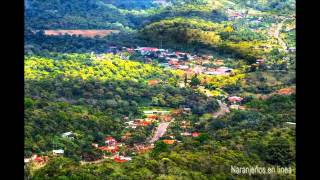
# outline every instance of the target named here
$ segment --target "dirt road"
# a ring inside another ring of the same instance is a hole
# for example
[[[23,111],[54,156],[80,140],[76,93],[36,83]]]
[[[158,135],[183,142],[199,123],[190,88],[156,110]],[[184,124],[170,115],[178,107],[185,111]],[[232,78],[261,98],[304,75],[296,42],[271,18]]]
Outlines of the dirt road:
[[[110,158],[104,157],[101,159],[99,159],[95,161],[80,161],[81,166],[82,165],[91,164],[96,164],[101,163],[107,160],[108,159],[112,159]]]

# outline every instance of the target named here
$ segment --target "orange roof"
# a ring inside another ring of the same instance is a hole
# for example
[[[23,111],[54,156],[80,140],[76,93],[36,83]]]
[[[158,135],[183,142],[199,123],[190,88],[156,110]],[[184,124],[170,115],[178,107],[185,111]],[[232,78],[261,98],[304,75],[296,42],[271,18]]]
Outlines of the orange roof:
[[[103,151],[111,152],[115,152],[119,149],[118,148],[117,146],[101,146],[103,147],[99,147],[97,148]]]
[[[151,122],[142,120],[138,121],[136,121],[136,124],[142,126],[146,126],[151,124]]]
[[[172,144],[176,141],[174,140],[164,140],[162,141],[166,144]]]
[[[162,120],[166,121],[170,121],[172,118],[172,116],[168,115],[164,116],[162,116]]]
[[[148,83],[148,85],[154,85],[158,84],[158,80],[152,79],[154,80],[149,80]]]
[[[145,115],[148,117],[146,118],[155,119],[159,116],[151,114],[149,115]]]
[[[144,121],[143,120],[142,125],[146,125],[144,126],[151,124],[151,122]]]
[[[277,91],[277,93],[281,95],[288,95],[294,92],[294,89],[292,88],[284,88]]]

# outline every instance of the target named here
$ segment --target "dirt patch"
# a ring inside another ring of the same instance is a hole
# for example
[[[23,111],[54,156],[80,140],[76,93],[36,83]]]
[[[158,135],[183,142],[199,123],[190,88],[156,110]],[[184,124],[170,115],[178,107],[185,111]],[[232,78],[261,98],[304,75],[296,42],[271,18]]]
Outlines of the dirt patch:
[[[48,36],[52,36],[67,35],[76,35],[76,36],[80,35],[84,37],[88,37],[92,38],[96,36],[104,37],[110,35],[112,33],[118,33],[121,31],[117,30],[44,30],[44,34]]]

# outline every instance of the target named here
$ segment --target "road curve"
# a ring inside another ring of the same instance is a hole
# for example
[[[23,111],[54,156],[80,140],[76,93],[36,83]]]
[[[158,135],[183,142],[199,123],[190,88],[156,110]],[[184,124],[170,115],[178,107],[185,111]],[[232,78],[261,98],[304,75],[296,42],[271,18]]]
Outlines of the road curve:
[[[219,104],[220,108],[218,111],[213,113],[213,118],[216,118],[225,114],[226,113],[230,112],[230,111],[227,105],[223,103],[219,100],[217,100]]]
[[[152,139],[148,142],[153,143],[156,141],[165,134],[166,131],[169,124],[169,122],[161,122],[157,128],[155,133],[154,134],[152,138]]]

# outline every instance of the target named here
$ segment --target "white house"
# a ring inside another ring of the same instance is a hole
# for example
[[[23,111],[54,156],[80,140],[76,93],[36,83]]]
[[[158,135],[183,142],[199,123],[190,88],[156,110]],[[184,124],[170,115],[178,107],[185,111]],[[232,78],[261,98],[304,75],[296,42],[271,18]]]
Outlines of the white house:
[[[58,154],[56,155],[61,154],[59,155],[64,154],[64,150],[63,149],[59,149],[57,150],[53,150],[53,154]]]
[[[68,132],[66,132],[61,135],[63,137],[70,137],[68,136],[73,135],[72,131]]]
[[[31,160],[31,158],[24,158],[24,163],[29,163]]]

